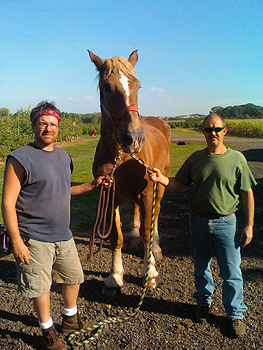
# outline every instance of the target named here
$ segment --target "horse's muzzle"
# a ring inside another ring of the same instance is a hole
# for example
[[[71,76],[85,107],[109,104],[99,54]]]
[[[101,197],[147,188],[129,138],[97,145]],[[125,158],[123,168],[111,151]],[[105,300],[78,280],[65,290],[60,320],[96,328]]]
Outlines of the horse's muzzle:
[[[133,131],[134,132],[127,132],[122,139],[120,136],[120,141],[122,148],[124,152],[129,154],[138,153],[140,152],[142,148],[145,143],[145,132],[143,128],[141,127],[137,132]]]

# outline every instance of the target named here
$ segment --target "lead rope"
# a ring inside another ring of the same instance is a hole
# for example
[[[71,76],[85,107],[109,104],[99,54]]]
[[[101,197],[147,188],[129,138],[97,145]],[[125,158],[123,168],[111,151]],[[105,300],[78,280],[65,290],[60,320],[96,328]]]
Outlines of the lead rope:
[[[92,261],[93,255],[93,249],[95,240],[96,232],[101,240],[100,245],[98,249],[95,253],[96,254],[100,252],[103,244],[104,240],[107,239],[110,234],[113,222],[114,205],[115,193],[115,184],[114,173],[117,167],[118,162],[121,158],[122,150],[120,149],[117,157],[115,157],[112,170],[108,176],[109,179],[110,177],[113,181],[112,185],[107,187],[105,185],[108,180],[104,180],[101,185],[98,203],[96,217],[95,222],[93,227],[93,231],[90,238],[89,247],[90,252],[88,258],[89,261]],[[110,193],[112,189],[112,197],[110,217],[110,221],[107,233],[105,235],[106,222],[107,212],[108,212]],[[102,233],[99,231],[103,220]]]
[[[69,344],[76,346],[81,346],[90,343],[96,339],[101,333],[106,324],[111,324],[120,323],[128,320],[136,315],[142,304],[147,290],[147,282],[148,284],[150,266],[152,250],[153,242],[154,225],[156,200],[157,188],[157,184],[155,181],[153,184],[153,196],[152,209],[151,224],[150,237],[148,258],[148,262],[145,279],[144,286],[140,300],[136,308],[130,314],[123,317],[122,318],[118,317],[110,317],[104,320],[99,322],[95,325],[88,328],[84,328],[71,334],[68,339]],[[73,339],[77,337],[77,336],[86,333],[91,332],[98,328],[97,332],[87,339],[79,342]],[[137,161],[141,164],[145,166],[147,170],[151,170],[142,160],[135,156],[131,155],[132,158]]]

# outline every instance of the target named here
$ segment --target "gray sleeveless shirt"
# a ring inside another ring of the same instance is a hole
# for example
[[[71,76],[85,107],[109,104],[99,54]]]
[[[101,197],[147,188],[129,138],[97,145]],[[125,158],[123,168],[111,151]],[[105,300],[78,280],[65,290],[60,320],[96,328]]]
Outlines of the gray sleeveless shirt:
[[[55,242],[68,240],[73,237],[69,228],[70,216],[70,200],[71,196],[70,192],[71,174],[73,170],[73,166],[71,158],[68,153],[58,147],[54,147],[54,151],[44,151],[31,143],[12,152],[8,157],[13,157],[24,167],[26,174],[26,179],[21,189],[17,200],[16,207],[19,229],[21,233],[27,235],[31,238],[39,241],[50,242]]]

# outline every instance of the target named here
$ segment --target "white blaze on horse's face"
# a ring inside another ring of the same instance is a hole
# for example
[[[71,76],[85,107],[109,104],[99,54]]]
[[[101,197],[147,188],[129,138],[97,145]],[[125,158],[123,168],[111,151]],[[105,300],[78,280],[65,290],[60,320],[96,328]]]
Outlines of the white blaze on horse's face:
[[[121,72],[120,81],[121,83],[125,92],[126,96],[126,104],[128,107],[129,103],[130,92],[129,85],[129,81],[127,77],[122,73]]]

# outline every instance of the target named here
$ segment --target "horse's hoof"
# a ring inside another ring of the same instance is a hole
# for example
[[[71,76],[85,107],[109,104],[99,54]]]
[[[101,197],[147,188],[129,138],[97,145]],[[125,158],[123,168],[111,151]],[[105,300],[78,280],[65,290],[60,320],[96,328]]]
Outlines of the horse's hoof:
[[[105,285],[104,286],[102,290],[102,294],[109,297],[116,297],[117,291],[121,290],[119,289],[121,288],[110,288]]]
[[[148,278],[147,285],[147,289],[149,289],[153,290],[159,285],[160,281],[160,277],[158,276],[155,277],[150,279],[151,278]],[[142,278],[142,284],[144,288],[145,281],[145,277]]]

